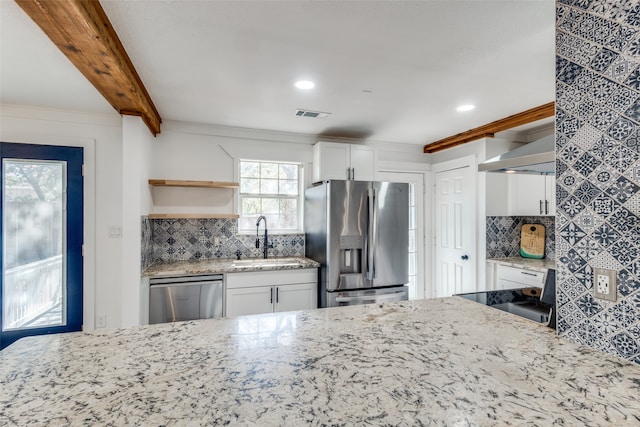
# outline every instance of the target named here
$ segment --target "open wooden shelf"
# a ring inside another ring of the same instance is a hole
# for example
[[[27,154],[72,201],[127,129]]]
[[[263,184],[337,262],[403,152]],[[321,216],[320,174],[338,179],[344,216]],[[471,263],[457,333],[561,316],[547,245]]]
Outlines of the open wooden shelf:
[[[156,213],[154,214],[149,214],[149,219],[183,219],[188,218],[199,219],[222,218],[239,218],[239,215],[235,214],[186,214]]]
[[[238,188],[240,183],[234,182],[210,181],[179,180],[170,180],[152,179],[148,179],[149,185],[155,186],[174,187],[184,187],[207,188]]]

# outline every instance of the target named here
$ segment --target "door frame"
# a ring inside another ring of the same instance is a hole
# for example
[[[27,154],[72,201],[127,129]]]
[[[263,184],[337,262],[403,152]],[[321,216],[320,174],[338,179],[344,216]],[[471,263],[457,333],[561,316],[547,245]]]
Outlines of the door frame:
[[[84,221],[83,240],[84,244],[83,271],[83,331],[93,331],[95,327],[95,273],[96,239],[95,235],[96,221],[96,212],[95,208],[96,198],[95,146],[96,140],[92,138],[70,137],[62,138],[58,136],[14,134],[3,129],[0,136],[3,142],[23,144],[63,146],[84,148],[84,166],[83,213]]]
[[[427,265],[426,260],[428,259],[426,253],[428,248],[427,239],[427,231],[426,226],[428,222],[424,219],[428,216],[426,207],[427,205],[426,199],[428,194],[426,182],[428,178],[427,172],[423,171],[410,171],[404,170],[400,171],[378,170],[376,179],[381,180],[379,175],[384,173],[393,174],[405,174],[420,175],[423,187],[422,200],[422,217],[416,215],[416,222],[420,220],[422,227],[422,248],[416,252],[421,255],[416,260],[416,268],[419,273],[417,277],[421,281],[416,283],[416,287],[417,299],[422,299],[426,298],[427,270]]]
[[[484,263],[484,259],[480,260],[479,258],[481,254],[478,247],[480,239],[478,239],[478,205],[479,183],[477,168],[477,156],[472,154],[454,159],[438,163],[432,164],[432,195],[433,201],[431,213],[432,220],[431,227],[433,229],[432,248],[432,265],[435,266],[436,258],[436,212],[437,206],[435,205],[436,193],[436,174],[442,172],[469,167],[474,174],[475,178],[474,180],[475,184],[473,188],[473,203],[474,215],[473,228],[474,248],[476,260],[475,265],[475,279],[477,288],[480,265]],[[435,283],[436,277],[435,267],[432,270],[432,283]],[[434,297],[435,287],[432,287],[432,297]],[[484,218],[481,219],[486,222]]]
[[[429,282],[433,283],[435,275],[433,269],[433,261],[434,257],[433,248],[433,229],[433,208],[432,203],[433,191],[429,189],[433,187],[433,176],[432,165],[425,163],[412,163],[393,161],[379,161],[377,165],[376,180],[379,172],[400,173],[414,173],[423,175],[423,218],[416,220],[422,220],[424,233],[423,252],[423,259],[421,260],[424,264],[423,275],[424,298],[432,298],[426,292],[429,286]]]

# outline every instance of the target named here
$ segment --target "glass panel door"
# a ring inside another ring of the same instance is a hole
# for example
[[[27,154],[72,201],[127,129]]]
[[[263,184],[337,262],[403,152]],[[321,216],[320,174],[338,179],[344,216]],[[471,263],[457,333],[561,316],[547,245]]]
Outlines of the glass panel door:
[[[58,147],[39,145],[0,143],[1,165],[1,228],[0,323],[0,350],[23,336],[81,330],[82,324],[82,237],[83,229],[82,210],[82,149],[73,147]]]
[[[64,294],[65,268],[64,258],[66,211],[66,162],[10,159],[3,159],[2,166],[3,185],[2,194],[3,217],[2,228],[3,241],[2,278],[3,308],[2,331],[48,326],[58,326],[66,324],[63,306],[65,302]]]

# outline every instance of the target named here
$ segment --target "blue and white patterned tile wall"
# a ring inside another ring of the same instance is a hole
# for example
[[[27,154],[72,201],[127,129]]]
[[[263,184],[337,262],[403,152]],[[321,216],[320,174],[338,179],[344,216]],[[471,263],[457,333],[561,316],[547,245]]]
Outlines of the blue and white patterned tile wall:
[[[142,216],[141,221],[141,271],[143,271],[150,266],[153,262],[153,245],[152,226],[151,221],[148,216]]]
[[[582,344],[640,363],[640,186],[640,2],[633,0],[558,0],[556,11],[556,102],[557,206],[556,227],[558,330],[560,335]],[[617,269],[617,302],[610,302],[592,298],[594,267]]]
[[[545,226],[545,257],[551,259],[555,258],[555,218],[542,216],[536,217],[500,216],[488,216],[486,219],[486,258],[520,257],[521,228],[523,224],[532,223],[541,224]]]
[[[188,260],[226,259],[236,257],[236,251],[240,250],[242,258],[260,258],[263,254],[262,233],[260,239],[260,248],[255,247],[256,234],[246,235],[238,234],[238,219],[152,219],[153,257],[153,262],[166,262]],[[269,242],[274,247],[269,249],[269,256],[277,257],[292,256],[305,256],[305,239],[304,234],[289,234],[287,235],[269,235]]]

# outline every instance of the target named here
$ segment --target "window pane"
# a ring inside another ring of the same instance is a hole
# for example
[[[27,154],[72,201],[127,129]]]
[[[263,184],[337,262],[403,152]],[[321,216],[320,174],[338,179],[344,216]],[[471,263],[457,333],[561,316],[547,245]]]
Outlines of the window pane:
[[[409,206],[415,206],[415,184],[409,184]]]
[[[250,198],[246,197],[242,199],[242,215],[251,214],[259,215],[260,211],[260,198]]]
[[[281,219],[280,224],[281,222],[280,228],[285,229],[296,229],[297,227],[297,213],[295,214],[290,214],[281,216]]]
[[[239,220],[239,228],[242,229],[250,229],[255,227],[256,221],[258,219],[254,216],[241,216]]]
[[[299,171],[301,167],[297,164],[291,163],[240,161],[240,213],[241,217],[238,223],[240,229],[247,230],[254,227],[255,219],[260,215],[265,215],[270,229],[287,229],[294,230],[299,228],[299,218],[298,211],[300,191]]]
[[[258,179],[250,179],[244,178],[242,179],[241,180],[241,192],[244,193],[259,194],[260,192],[260,180]]]
[[[295,180],[299,179],[298,178],[298,165],[292,164],[279,164],[279,179]]]
[[[59,161],[53,162],[30,160],[4,160],[3,165],[3,217],[2,230],[4,243],[3,260],[2,322],[3,330],[10,330],[61,325],[66,323],[64,306],[66,297],[64,286],[64,259],[66,212],[66,162]]]
[[[262,163],[261,166],[261,177],[264,178],[268,178],[277,179],[278,177],[278,164],[272,163]]]
[[[278,180],[274,179],[263,179],[262,178],[261,183],[260,193],[265,194],[278,194]]]
[[[298,181],[296,180],[281,180],[280,183],[279,194],[286,195],[297,195],[298,193]]]
[[[413,230],[409,230],[409,252],[411,253],[416,252],[416,231],[414,228]]]
[[[249,162],[242,161],[240,164],[240,178],[260,178],[260,162]]]
[[[282,199],[279,201],[280,205],[280,213],[284,215],[285,214],[297,214],[297,199]]]
[[[273,214],[277,215],[279,212],[279,200],[277,199],[273,199],[263,198],[262,201],[262,211],[261,213],[265,215],[269,214]]]

